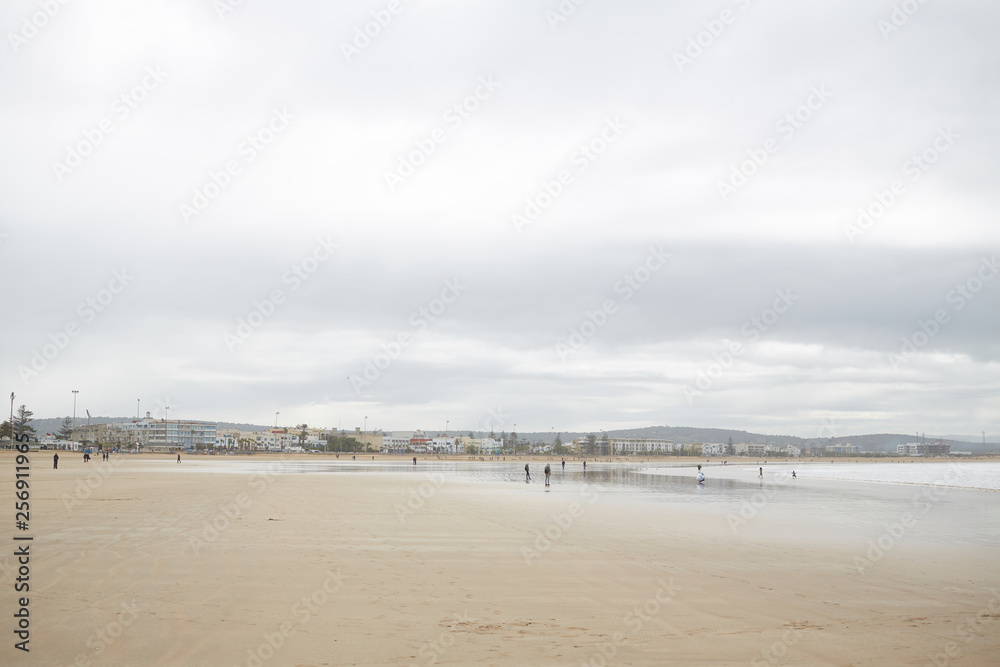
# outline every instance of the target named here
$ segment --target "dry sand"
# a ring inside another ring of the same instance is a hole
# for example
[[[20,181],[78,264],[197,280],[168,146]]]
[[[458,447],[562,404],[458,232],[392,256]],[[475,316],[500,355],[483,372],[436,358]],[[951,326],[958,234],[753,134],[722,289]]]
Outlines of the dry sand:
[[[30,654],[13,649],[16,563],[10,547],[0,559],[5,644],[0,651],[0,664],[75,665],[677,664],[742,665],[1000,665],[1000,589],[997,548],[899,543],[863,575],[854,566],[858,548],[825,538],[823,525],[785,530],[759,517],[759,530],[733,533],[717,508],[649,501],[635,496],[556,485],[546,494],[541,484],[456,481],[424,473],[260,475],[193,472],[194,465],[227,468],[233,460],[186,459],[180,466],[168,457],[121,457],[98,475],[99,458],[85,465],[77,455],[61,455],[60,470],[51,470],[51,454],[33,452],[31,473]],[[0,492],[13,525],[13,461],[5,452]],[[990,512],[997,512],[996,494],[989,494]]]

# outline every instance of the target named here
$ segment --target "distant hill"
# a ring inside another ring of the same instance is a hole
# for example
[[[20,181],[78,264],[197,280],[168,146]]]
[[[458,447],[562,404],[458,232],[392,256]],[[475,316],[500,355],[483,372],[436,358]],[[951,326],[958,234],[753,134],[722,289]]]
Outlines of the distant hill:
[[[802,438],[795,436],[758,434],[740,430],[708,428],[656,426],[609,432],[609,436],[626,437],[643,437],[673,440],[678,443],[727,443],[730,437],[734,443],[742,442],[783,447],[790,445],[802,448],[818,445],[837,444],[853,444],[866,451],[894,452],[897,445],[917,441],[917,435],[897,434],[879,434],[857,435],[823,438]],[[951,445],[953,450],[981,452],[983,444],[959,440],[943,439],[943,443]],[[987,451],[1000,451],[1000,447],[995,443],[987,443]],[[927,436],[927,442],[938,442],[939,438]]]

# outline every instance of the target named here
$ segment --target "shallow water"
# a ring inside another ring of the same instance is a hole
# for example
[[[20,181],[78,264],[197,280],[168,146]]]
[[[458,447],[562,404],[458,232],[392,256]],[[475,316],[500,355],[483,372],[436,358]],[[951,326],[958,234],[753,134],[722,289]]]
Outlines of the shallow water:
[[[996,482],[999,466],[993,463],[849,464],[823,464],[803,462],[765,466],[765,479],[757,479],[758,466],[703,464],[708,478],[704,484],[696,484],[694,466],[606,463],[589,463],[585,473],[580,462],[572,461],[564,472],[558,462],[553,465],[552,491],[578,493],[585,489],[624,501],[638,501],[654,515],[677,504],[699,509],[711,519],[742,527],[744,521],[758,529],[768,524],[759,518],[826,532],[842,538],[874,538],[910,516],[907,539],[953,544],[1000,546],[1000,493],[986,489]],[[190,457],[179,465],[171,461],[126,461],[124,465],[137,470],[172,470],[188,473],[265,475],[328,474],[383,474],[398,477],[402,485],[419,485],[433,479],[510,486],[510,490],[538,491],[544,484],[544,460],[456,461],[421,459],[415,467],[411,461],[315,460],[235,459]],[[524,462],[531,466],[532,482],[525,485]],[[977,488],[961,488],[961,484],[976,484]],[[799,478],[789,475],[794,467]]]

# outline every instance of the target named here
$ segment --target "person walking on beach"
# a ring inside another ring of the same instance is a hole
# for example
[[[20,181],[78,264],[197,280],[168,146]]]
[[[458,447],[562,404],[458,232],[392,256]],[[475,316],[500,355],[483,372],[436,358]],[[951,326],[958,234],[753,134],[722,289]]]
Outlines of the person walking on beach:
[[[58,469],[58,461],[59,457],[57,453],[55,453],[53,459],[53,463],[54,463],[53,467],[54,469]]]
[[[762,479],[763,475],[762,467],[760,468],[759,469],[759,474],[758,479]]]
[[[416,466],[417,464],[417,457],[413,457],[413,465]]]
[[[586,470],[586,465],[587,467],[586,460],[584,460],[583,463],[583,467],[584,473]]]
[[[562,461],[562,469],[564,472],[565,468],[566,463],[564,458]]]
[[[530,477],[529,464],[526,463],[525,468],[526,479],[526,483],[530,482]]]
[[[792,478],[797,478],[796,472],[793,469],[792,474]]]
[[[177,458],[177,463],[179,464],[181,461],[181,457],[180,453],[178,453]]]
[[[548,487],[550,486],[550,481],[551,469],[549,464],[547,463],[544,469],[545,481],[545,486]]]

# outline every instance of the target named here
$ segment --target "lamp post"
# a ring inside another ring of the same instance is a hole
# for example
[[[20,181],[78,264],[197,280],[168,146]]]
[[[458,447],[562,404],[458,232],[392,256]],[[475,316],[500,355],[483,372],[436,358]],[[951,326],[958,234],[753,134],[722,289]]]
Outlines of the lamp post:
[[[281,413],[278,411],[276,411],[275,416],[275,429],[277,429],[278,419],[278,415]]]
[[[141,418],[140,417],[140,409],[141,399],[138,399],[137,397],[137,419]]]
[[[75,428],[76,410],[76,406],[78,390],[71,390],[74,395],[73,402],[73,412],[72,435],[72,439],[75,444]]]
[[[10,435],[11,449],[13,449],[14,434],[13,429],[13,409],[15,396],[14,392],[11,392],[10,401],[11,399],[10,418],[9,424],[10,428]]]

